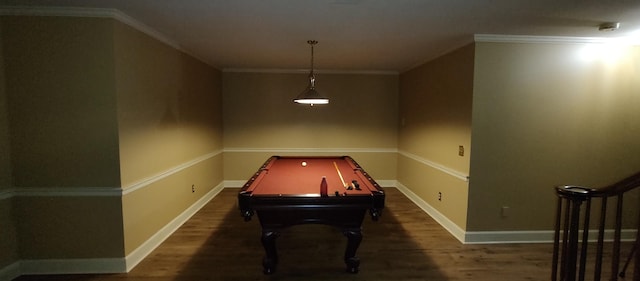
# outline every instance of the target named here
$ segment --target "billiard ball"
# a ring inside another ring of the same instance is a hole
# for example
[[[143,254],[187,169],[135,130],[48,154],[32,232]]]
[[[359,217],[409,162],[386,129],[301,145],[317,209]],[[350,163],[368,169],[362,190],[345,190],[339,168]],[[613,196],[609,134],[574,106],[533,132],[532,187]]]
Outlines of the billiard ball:
[[[304,167],[308,166],[307,165],[307,162],[304,162],[304,161],[300,164]]]

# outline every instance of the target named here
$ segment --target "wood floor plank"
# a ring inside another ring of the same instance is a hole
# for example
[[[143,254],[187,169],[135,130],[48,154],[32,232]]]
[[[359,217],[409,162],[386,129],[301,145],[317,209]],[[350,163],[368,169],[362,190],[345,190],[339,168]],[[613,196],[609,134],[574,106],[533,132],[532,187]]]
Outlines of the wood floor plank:
[[[386,188],[387,204],[380,221],[372,222],[368,217],[363,225],[364,238],[357,254],[361,261],[360,272],[356,274],[347,274],[342,258],[347,240],[338,229],[322,225],[303,225],[287,228],[276,241],[280,259],[276,274],[266,276],[262,272],[261,260],[264,253],[260,241],[261,230],[257,218],[245,223],[237,208],[237,189],[225,189],[187,222],[128,274],[42,276],[21,276],[15,281],[68,281],[150,281],[209,280],[439,280],[550,280],[552,244],[509,244],[463,245],[395,188]]]

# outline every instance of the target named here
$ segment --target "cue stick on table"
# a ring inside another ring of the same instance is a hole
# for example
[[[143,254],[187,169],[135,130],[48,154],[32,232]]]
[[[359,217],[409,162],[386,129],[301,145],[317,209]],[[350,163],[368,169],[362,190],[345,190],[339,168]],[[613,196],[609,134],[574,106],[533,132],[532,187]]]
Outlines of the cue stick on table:
[[[343,184],[343,188],[344,187],[346,188],[347,186],[343,178],[335,161],[333,162],[335,169],[336,167],[336,170]]]

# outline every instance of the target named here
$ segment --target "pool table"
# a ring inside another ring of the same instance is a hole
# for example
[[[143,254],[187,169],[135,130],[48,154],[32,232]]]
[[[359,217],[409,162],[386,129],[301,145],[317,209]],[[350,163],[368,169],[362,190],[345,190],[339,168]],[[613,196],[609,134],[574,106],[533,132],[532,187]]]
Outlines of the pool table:
[[[378,220],[384,207],[385,195],[384,191],[364,169],[349,156],[329,157],[294,157],[272,156],[251,177],[242,188],[238,195],[238,203],[241,214],[248,222],[256,212],[262,228],[262,241],[266,254],[263,260],[264,274],[274,273],[278,260],[275,241],[282,229],[293,225],[313,223],[330,225],[340,228],[347,238],[347,245],[344,257],[348,272],[358,273],[360,261],[355,255],[362,238],[361,226],[367,210],[374,221]],[[323,243],[320,241],[309,241],[309,243]]]

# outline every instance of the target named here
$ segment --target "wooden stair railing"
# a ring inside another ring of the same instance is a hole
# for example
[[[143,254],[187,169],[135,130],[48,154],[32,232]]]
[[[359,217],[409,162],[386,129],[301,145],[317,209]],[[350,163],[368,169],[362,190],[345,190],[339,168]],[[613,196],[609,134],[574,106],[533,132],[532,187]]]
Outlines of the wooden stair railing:
[[[603,260],[604,241],[608,199],[616,198],[615,210],[614,233],[611,253],[610,276],[607,280],[618,280],[619,276],[624,277],[630,258],[635,260],[632,280],[640,281],[640,251],[638,244],[640,234],[637,230],[640,226],[640,212],[638,216],[638,223],[636,227],[636,238],[633,249],[624,266],[624,270],[620,273],[620,252],[623,205],[623,198],[626,193],[640,187],[640,172],[615,183],[601,188],[592,188],[568,185],[556,187],[556,193],[558,197],[552,266],[552,281],[566,281],[585,280],[587,264],[589,234],[591,218],[591,207],[593,199],[599,199],[601,203],[597,227],[597,237],[595,259],[593,266],[593,281],[601,280]],[[637,208],[640,204],[635,203]]]

